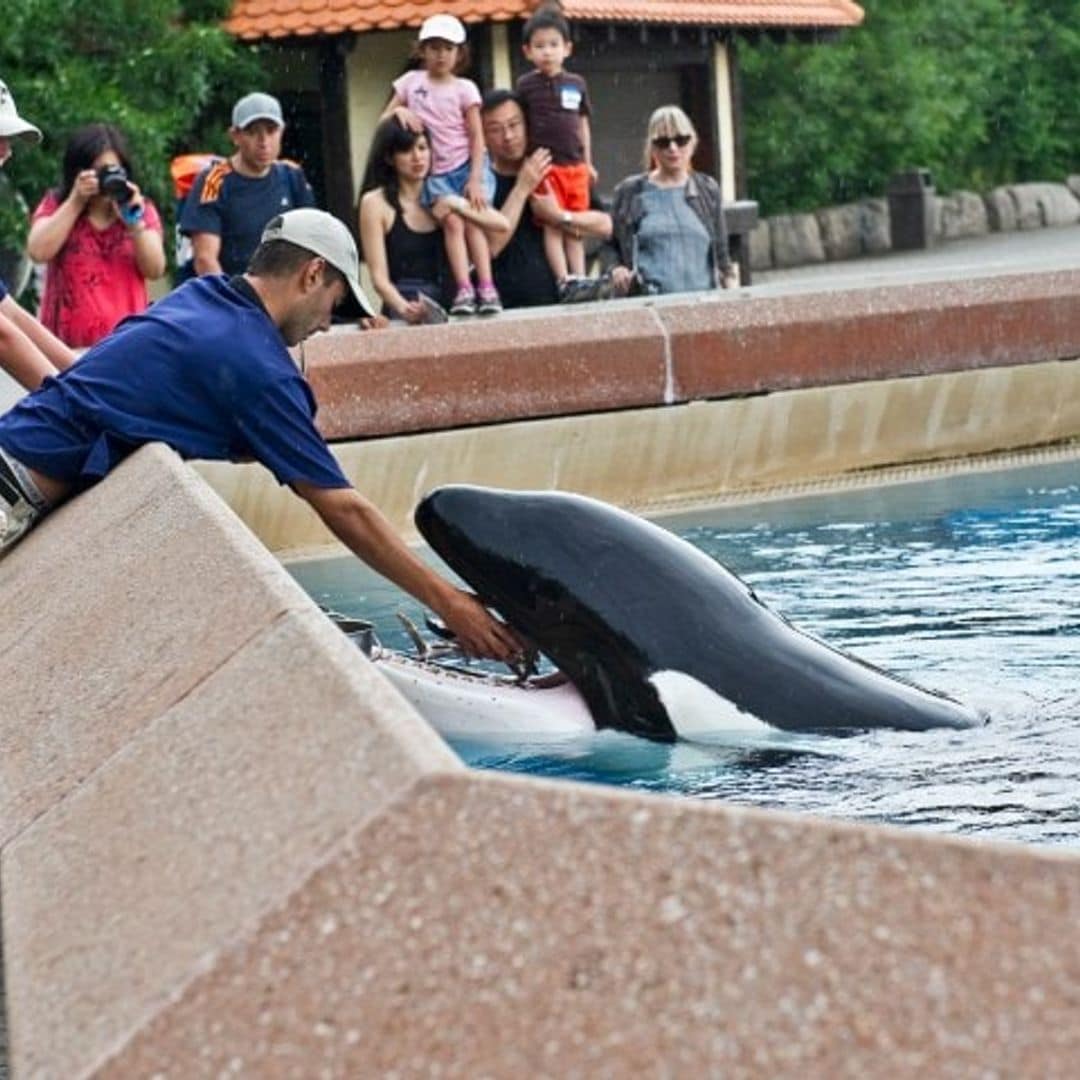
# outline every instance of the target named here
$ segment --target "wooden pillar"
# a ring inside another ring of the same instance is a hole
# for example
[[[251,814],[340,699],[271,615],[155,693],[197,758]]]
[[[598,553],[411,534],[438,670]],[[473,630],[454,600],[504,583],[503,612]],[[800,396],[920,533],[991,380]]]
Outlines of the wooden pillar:
[[[320,49],[320,64],[322,104],[322,149],[326,210],[355,228],[354,185],[350,149],[348,95],[346,72],[346,58],[353,42],[351,34],[326,41]]]

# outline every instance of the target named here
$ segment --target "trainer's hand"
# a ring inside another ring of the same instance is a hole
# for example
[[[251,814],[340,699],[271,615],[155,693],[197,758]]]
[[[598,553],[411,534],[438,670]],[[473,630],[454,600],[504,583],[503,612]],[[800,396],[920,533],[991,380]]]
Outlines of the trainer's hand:
[[[455,636],[461,648],[467,655],[505,661],[511,660],[523,653],[525,646],[513,629],[493,616],[476,597],[459,589],[454,589],[443,607],[438,613],[447,627]]]

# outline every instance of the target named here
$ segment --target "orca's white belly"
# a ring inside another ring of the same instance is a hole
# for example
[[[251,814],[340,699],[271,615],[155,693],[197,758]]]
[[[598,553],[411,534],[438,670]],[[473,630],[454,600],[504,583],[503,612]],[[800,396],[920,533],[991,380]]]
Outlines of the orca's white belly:
[[[414,660],[399,653],[383,652],[375,661],[377,667],[425,719],[445,737],[500,736],[558,737],[596,731],[595,724],[583,699],[573,684],[566,682],[556,686],[538,686],[527,683],[517,683],[500,677],[465,673]]]

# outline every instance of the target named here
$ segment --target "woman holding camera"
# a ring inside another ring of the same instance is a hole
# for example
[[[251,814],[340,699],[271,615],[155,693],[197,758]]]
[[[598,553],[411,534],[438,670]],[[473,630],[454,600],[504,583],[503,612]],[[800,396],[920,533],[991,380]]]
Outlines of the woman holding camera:
[[[61,187],[47,192],[33,214],[27,247],[30,258],[47,265],[40,320],[70,347],[91,346],[105,336],[126,316],[144,311],[148,305],[146,281],[162,277],[166,269],[161,220],[156,208],[135,183],[125,139],[113,125],[97,123],[77,129],[70,137],[64,154]]]

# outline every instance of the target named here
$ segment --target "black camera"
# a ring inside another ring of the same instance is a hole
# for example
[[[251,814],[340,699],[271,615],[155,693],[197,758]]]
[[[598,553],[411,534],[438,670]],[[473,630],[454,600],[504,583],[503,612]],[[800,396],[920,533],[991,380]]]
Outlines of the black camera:
[[[133,198],[134,190],[128,180],[126,171],[120,164],[103,166],[97,172],[99,191],[121,205],[125,204]]]

